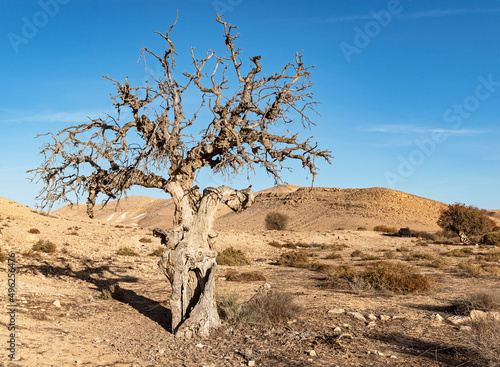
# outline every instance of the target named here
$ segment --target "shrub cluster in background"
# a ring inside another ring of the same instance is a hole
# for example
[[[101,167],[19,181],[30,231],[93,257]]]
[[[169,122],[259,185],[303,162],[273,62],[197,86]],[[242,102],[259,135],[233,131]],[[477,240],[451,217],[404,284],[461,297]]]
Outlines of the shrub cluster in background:
[[[266,229],[271,230],[285,230],[287,226],[288,222],[288,216],[278,212],[270,212],[266,215],[265,219],[265,223]]]
[[[394,234],[398,233],[398,229],[395,227],[391,227],[384,225],[376,225],[373,230],[377,232],[385,233],[390,234]]]

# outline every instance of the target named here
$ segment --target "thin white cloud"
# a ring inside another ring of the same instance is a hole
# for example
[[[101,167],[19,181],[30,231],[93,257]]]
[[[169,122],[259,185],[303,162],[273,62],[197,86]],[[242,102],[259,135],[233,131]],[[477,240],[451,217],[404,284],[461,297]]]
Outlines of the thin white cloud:
[[[499,13],[500,9],[465,9],[436,10],[423,11],[421,12],[405,13],[404,11],[399,14],[394,15],[394,18],[403,19],[410,19],[433,18],[451,16],[474,14],[488,14]],[[362,20],[366,20],[373,19],[373,16],[370,13],[366,14],[338,17],[330,17],[325,20],[328,24],[329,23],[352,22]]]
[[[469,135],[486,133],[487,132],[482,130],[464,129],[452,129],[430,128],[424,128],[412,125],[381,125],[383,126],[366,127],[362,127],[357,130],[368,132],[382,133],[393,134],[419,134],[438,133],[442,133],[448,135]]]
[[[32,122],[51,123],[57,123],[61,122],[72,123],[77,123],[88,122],[90,117],[94,118],[104,116],[104,111],[60,111],[56,112],[48,111],[28,111],[24,112],[2,109],[0,112],[0,123],[28,123]]]

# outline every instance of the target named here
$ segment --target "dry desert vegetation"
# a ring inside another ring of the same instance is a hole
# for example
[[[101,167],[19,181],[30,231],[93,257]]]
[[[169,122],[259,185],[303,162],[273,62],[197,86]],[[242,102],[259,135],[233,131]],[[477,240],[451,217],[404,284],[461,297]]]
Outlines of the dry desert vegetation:
[[[152,229],[158,227],[166,229],[172,221],[173,205],[170,201],[145,197],[129,197],[95,210],[95,220],[87,219],[84,206],[64,207],[52,213],[38,212],[7,199],[0,199],[0,221],[2,309],[8,310],[7,283],[9,254],[16,254],[16,360],[9,360],[7,348],[9,315],[3,311],[0,319],[3,329],[1,361],[3,366],[388,366],[499,366],[499,323],[494,319],[500,308],[500,248],[493,246],[462,246],[457,239],[440,233],[436,221],[445,204],[392,190],[379,188],[366,189],[304,188],[289,184],[258,192],[254,206],[239,214],[221,210],[216,225],[219,235],[215,248],[219,253],[216,289],[223,325],[208,338],[178,339],[169,330],[169,285],[156,265],[162,252],[160,240],[152,236]],[[270,212],[287,214],[288,222],[285,230],[266,230],[265,217]],[[244,312],[237,313],[238,306],[252,298],[265,283],[271,286],[269,302],[265,304],[249,303]],[[411,228],[416,236],[400,237],[391,233],[403,227]],[[491,217],[499,222],[498,212],[490,212]]]

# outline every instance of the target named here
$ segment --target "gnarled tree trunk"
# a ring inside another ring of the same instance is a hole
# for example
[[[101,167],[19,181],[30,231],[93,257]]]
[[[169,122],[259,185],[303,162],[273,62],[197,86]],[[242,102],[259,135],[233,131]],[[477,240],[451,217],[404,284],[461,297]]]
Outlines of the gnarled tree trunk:
[[[155,235],[161,238],[166,250],[158,264],[170,283],[172,288],[170,303],[172,315],[172,331],[178,336],[189,338],[194,335],[208,336],[211,328],[219,326],[220,322],[217,312],[214,295],[215,284],[216,260],[217,253],[213,248],[217,234],[213,228],[216,213],[222,204],[227,204],[233,211],[240,211],[250,206],[254,200],[254,194],[249,188],[241,191],[235,190],[225,186],[205,189],[202,196],[197,192],[184,190],[181,185],[174,185],[170,191],[176,205],[176,210],[174,218],[174,228],[166,232],[158,229],[154,230]]]

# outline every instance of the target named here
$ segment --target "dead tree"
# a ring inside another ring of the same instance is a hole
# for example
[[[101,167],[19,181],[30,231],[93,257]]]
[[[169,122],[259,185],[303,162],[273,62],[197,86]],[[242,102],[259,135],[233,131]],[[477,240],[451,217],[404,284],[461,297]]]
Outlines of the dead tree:
[[[176,75],[175,48],[170,35],[175,23],[165,35],[157,32],[166,42],[164,53],[158,54],[144,47],[140,56],[150,55],[161,64],[163,73],[153,78],[155,86],[132,87],[126,78],[123,84],[106,76],[117,87],[117,94],[111,97],[118,116],[108,115],[77,126],[67,127],[56,134],[48,133],[49,142],[41,147],[45,162],[31,172],[45,184],[38,197],[41,207],[50,209],[56,201],[71,202],[72,197],[87,196],[87,213],[91,218],[98,195],[102,194],[106,202],[120,197],[134,185],[160,189],[171,196],[175,204],[173,227],[169,231],[155,230],[154,234],[160,238],[166,249],[158,265],[171,283],[172,330],[177,336],[208,335],[210,328],[218,326],[220,322],[215,306],[214,293],[216,262],[215,240],[217,235],[213,228],[216,211],[224,204],[238,212],[250,206],[255,199],[251,189],[237,190],[224,186],[200,190],[195,184],[196,175],[204,166],[216,173],[236,174],[243,168],[253,171],[256,166],[263,167],[278,183],[286,160],[298,160],[314,179],[317,171],[314,159],[318,157],[330,162],[329,150],[320,150],[311,138],[299,140],[298,133],[273,134],[270,128],[278,123],[293,126],[294,121],[306,129],[313,124],[309,117],[315,105],[310,90],[310,68],[303,65],[301,54],[296,54],[294,62],[286,64],[280,71],[268,76],[261,74],[260,56],[250,57],[250,64],[244,66],[235,43],[240,34],[234,34],[235,28],[218,16],[217,21],[224,29],[226,51],[221,57],[211,50],[202,58],[197,58],[192,47],[191,52],[193,67],[191,72],[184,72],[180,78]],[[200,94],[200,104],[196,112],[188,115],[183,106],[183,95],[192,88]],[[200,123],[197,117],[202,108],[210,114]],[[126,111],[131,118],[119,117]]]

